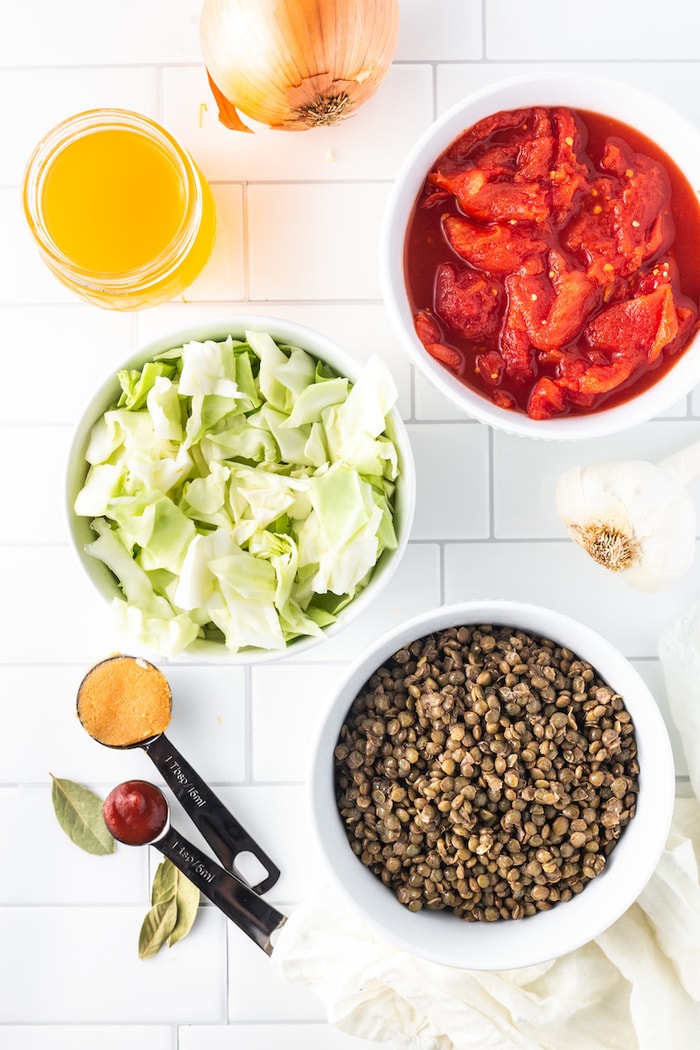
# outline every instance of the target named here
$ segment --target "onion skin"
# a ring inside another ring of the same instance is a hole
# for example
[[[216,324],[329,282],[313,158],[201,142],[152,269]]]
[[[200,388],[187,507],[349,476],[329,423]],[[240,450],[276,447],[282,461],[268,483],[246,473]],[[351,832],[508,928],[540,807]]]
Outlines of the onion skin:
[[[236,130],[252,130],[239,118],[238,110],[254,121],[278,130],[302,130],[333,125],[349,116],[375,93],[391,64],[399,38],[399,0],[204,0],[200,23],[201,48],[222,124]]]

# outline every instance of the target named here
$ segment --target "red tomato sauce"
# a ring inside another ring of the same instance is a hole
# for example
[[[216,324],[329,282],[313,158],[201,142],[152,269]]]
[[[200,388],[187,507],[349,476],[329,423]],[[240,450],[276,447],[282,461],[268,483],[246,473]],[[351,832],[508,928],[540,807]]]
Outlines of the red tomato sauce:
[[[115,839],[129,845],[144,845],[150,843],[162,833],[168,823],[169,813],[167,802],[160,790],[149,782],[140,780],[125,781],[113,789],[106,798],[103,807],[103,815],[106,827]]]
[[[690,184],[674,162],[647,137],[614,119],[594,113],[560,108],[535,107],[496,113],[463,132],[437,160],[414,207],[405,242],[404,272],[417,334],[428,352],[466,384],[501,406],[539,419],[589,413],[629,400],[653,384],[672,366],[698,327],[700,292],[700,203]]]

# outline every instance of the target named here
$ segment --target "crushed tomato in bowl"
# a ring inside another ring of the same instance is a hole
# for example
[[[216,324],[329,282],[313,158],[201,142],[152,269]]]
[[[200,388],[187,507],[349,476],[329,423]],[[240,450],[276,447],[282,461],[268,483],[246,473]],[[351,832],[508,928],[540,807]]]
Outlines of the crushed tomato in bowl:
[[[418,337],[428,352],[466,384],[504,408],[524,412],[534,420],[591,412],[627,400],[652,384],[677,357],[697,329],[700,267],[693,259],[692,243],[700,232],[700,207],[690,184],[671,159],[639,132],[607,116],[563,108],[533,107],[491,114],[463,133],[442,154],[429,173],[410,220],[405,243],[405,276]]]

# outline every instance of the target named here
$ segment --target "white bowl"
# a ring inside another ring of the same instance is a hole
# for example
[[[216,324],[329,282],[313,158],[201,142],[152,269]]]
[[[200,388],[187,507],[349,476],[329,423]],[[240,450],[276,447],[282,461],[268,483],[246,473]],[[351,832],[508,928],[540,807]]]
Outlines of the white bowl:
[[[478,970],[501,970],[531,965],[563,955],[590,941],[613,923],[637,898],[654,870],[666,842],[675,796],[674,764],[666,728],[653,696],[632,666],[610,643],[587,627],[552,610],[524,603],[484,600],[441,607],[412,619],[384,635],[349,669],[328,710],[316,742],[310,780],[312,817],[320,851],[342,894],[379,933],[400,948],[433,961],[455,967]],[[351,704],[375,670],[403,646],[434,631],[465,624],[508,625],[561,644],[592,664],[599,675],[622,697],[635,725],[640,772],[637,809],[614,848],[602,873],[591,880],[577,896],[527,918],[493,921],[463,921],[447,911],[409,911],[380,880],[352,853],[337,806],[334,783],[334,748]]]
[[[348,605],[339,612],[334,623],[324,629],[322,638],[304,636],[291,641],[285,649],[271,650],[249,647],[232,652],[222,643],[207,639],[197,639],[180,655],[248,663],[265,662],[302,652],[337,632],[361,614],[384,588],[396,570],[407,545],[415,508],[415,466],[407,431],[397,409],[393,407],[388,418],[387,432],[398,450],[399,470],[395,493],[395,526],[398,542],[397,549],[384,551],[378,561],[369,582]],[[361,370],[360,364],[324,335],[298,324],[275,318],[251,315],[241,315],[200,324],[167,334],[145,346],[119,367],[138,368],[158,354],[192,340],[243,338],[245,331],[265,331],[281,343],[299,346],[326,363],[338,374],[355,381]],[[122,595],[116,580],[105,564],[85,552],[85,546],[96,538],[88,517],[77,516],[73,508],[75,499],[85,480],[88,465],[85,459],[85,452],[92,427],[107,409],[115,403],[120,391],[115,368],[90,401],[76,427],[68,455],[66,475],[66,505],[70,537],[80,563],[102,598],[109,601]]]
[[[439,156],[460,134],[481,119],[497,112],[536,105],[561,106],[611,116],[646,135],[674,160],[692,187],[700,186],[700,130],[660,100],[629,85],[599,77],[554,73],[547,75],[514,78],[474,92],[445,112],[419,139],[406,158],[393,185],[386,210],[381,234],[380,265],[383,298],[391,321],[411,359],[432,384],[463,411],[489,425],[513,434],[539,438],[574,440],[613,434],[651,419],[685,396],[700,380],[700,336],[697,332],[674,365],[649,388],[623,404],[596,412],[537,421],[520,412],[503,409],[467,386],[429,355],[415,333],[413,318],[404,280],[404,242],[407,225],[426,176]]]

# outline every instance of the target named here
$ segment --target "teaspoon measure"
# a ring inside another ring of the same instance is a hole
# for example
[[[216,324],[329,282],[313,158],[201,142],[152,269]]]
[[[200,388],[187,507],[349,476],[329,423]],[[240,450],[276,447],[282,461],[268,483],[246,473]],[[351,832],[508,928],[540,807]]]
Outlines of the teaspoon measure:
[[[115,839],[128,845],[152,845],[171,861],[195,886],[269,956],[274,948],[274,935],[284,925],[287,917],[254,892],[252,888],[204,854],[171,826],[168,802],[159,788],[147,781],[134,780],[124,782],[113,789],[104,801],[103,813],[106,826]]]

